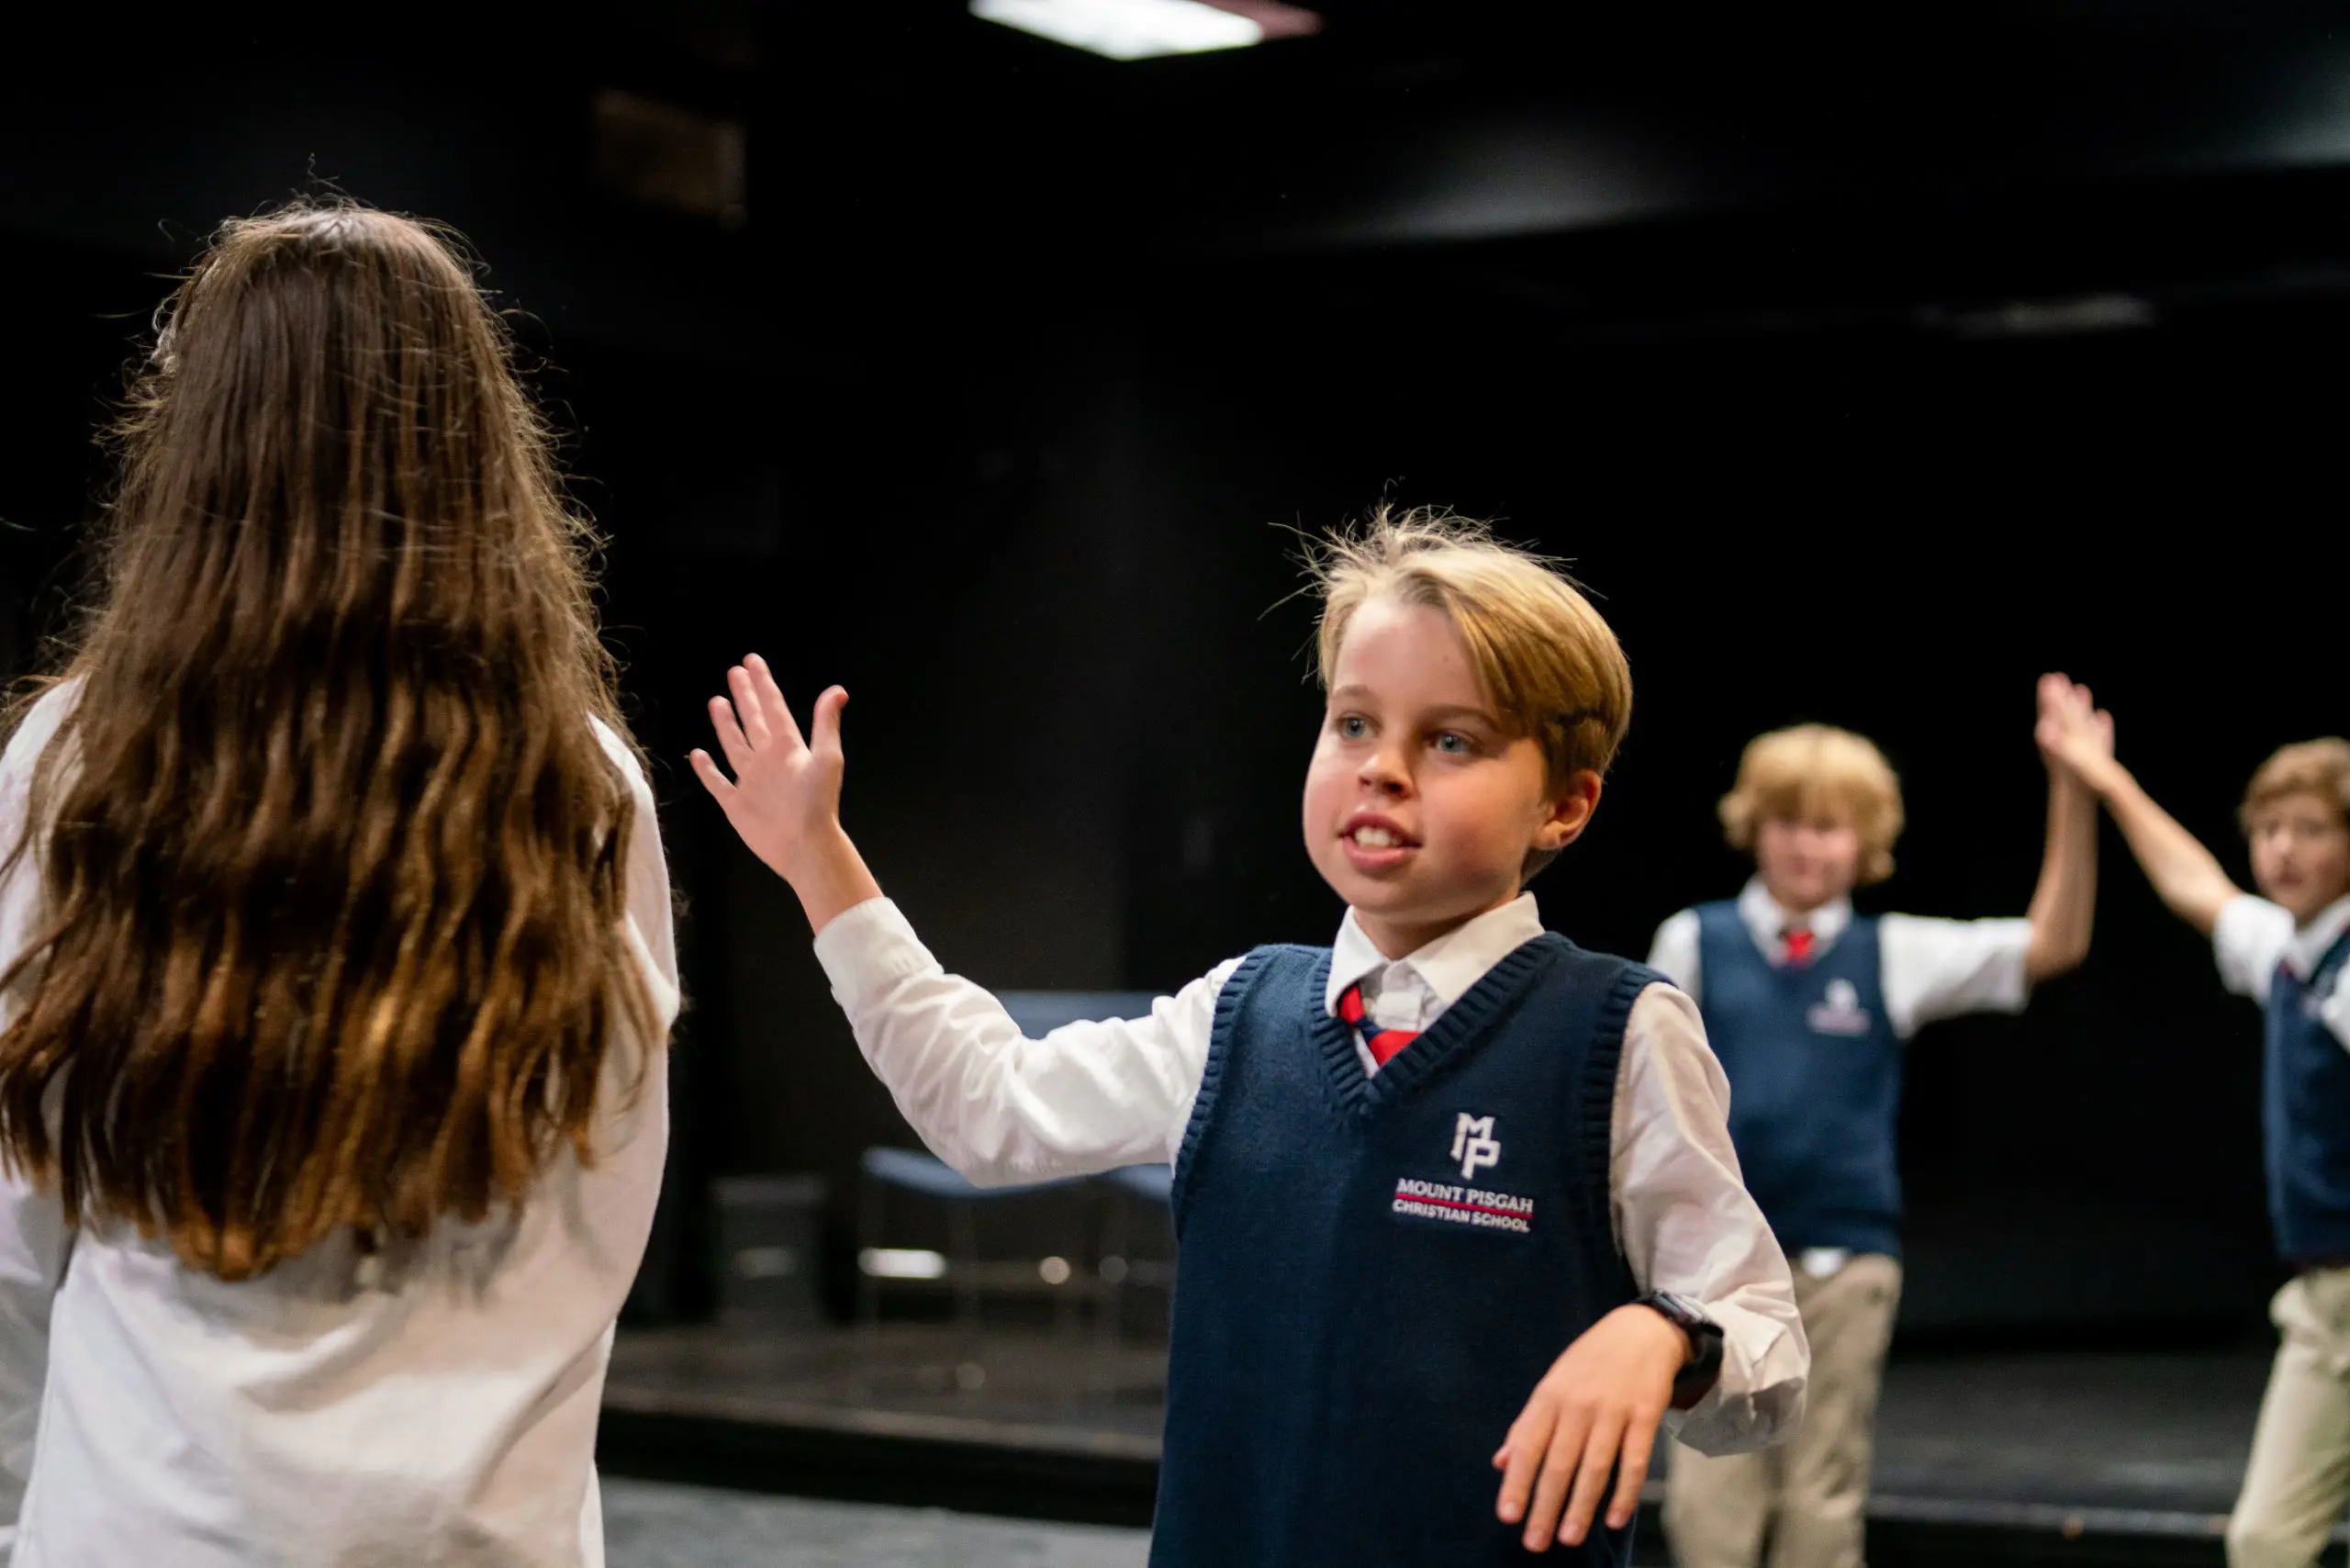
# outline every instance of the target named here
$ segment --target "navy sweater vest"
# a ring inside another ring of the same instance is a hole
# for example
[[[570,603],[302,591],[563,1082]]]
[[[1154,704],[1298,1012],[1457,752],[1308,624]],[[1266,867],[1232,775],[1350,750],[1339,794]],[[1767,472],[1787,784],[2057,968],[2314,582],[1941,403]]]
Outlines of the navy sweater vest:
[[[1900,1194],[1895,1152],[1903,1049],[1886,1015],[1880,981],[1878,930],[1874,918],[1859,918],[1813,962],[1803,966],[1774,967],[1758,949],[1734,902],[1700,906],[1702,1012],[1708,1037],[1730,1084],[1729,1126],[1746,1183],[1787,1253],[1820,1247],[1898,1256]]]
[[[2350,964],[2350,933],[2332,946],[2306,984],[2280,964],[2266,999],[2264,1117],[2270,1209],[2279,1250],[2288,1260],[2305,1262],[2350,1260],[2350,1053],[2326,1025],[2319,1012]]]
[[[1510,954],[1373,1077],[1362,1072],[1349,1028],[1325,1011],[1329,951],[1290,946],[1258,949],[1222,989],[1201,1091],[1176,1167],[1173,1193],[1180,1257],[1163,1465],[1151,1559],[1154,1568],[1447,1568],[1527,1561],[1519,1529],[1495,1518],[1501,1475],[1488,1462],[1543,1374],[1574,1338],[1638,1293],[1611,1233],[1611,1112],[1624,1030],[1634,998],[1657,975],[1545,934]],[[1570,1562],[1617,1566],[1628,1561],[1628,1534],[1598,1527]]]

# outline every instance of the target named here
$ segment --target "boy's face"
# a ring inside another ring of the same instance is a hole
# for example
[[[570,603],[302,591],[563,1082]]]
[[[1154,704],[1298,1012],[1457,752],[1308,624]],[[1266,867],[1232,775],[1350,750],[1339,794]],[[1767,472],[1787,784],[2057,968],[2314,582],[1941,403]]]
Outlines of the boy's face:
[[[1581,772],[1556,792],[1548,784],[1542,751],[1532,738],[1510,734],[1495,712],[1457,631],[1438,610],[1374,599],[1354,612],[1335,664],[1326,715],[1305,781],[1302,812],[1307,849],[1318,871],[1353,909],[1365,932],[1390,958],[1401,957],[1516,896],[1528,851],[1561,847],[1580,834],[1599,797],[1598,775]]]
[[[1857,882],[1862,849],[1858,830],[1850,818],[1831,811],[1815,811],[1802,815],[1765,817],[1757,824],[1755,853],[1758,868],[1767,890],[1784,909],[1804,913],[1849,894]]]
[[[2306,791],[2282,795],[2254,812],[2249,833],[2251,860],[2255,884],[2263,894],[2291,913],[2298,922],[2307,922],[2350,890],[2350,826],[2340,809],[2320,795]]]

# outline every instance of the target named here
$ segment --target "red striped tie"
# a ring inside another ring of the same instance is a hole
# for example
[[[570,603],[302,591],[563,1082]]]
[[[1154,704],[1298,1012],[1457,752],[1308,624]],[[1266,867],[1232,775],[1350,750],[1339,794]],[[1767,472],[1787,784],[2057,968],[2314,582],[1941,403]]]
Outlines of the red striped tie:
[[[1337,1009],[1339,1017],[1356,1029],[1376,1064],[1383,1067],[1390,1059],[1418,1037],[1418,1031],[1380,1028],[1370,1017],[1360,994],[1360,982],[1348,987],[1339,999]]]

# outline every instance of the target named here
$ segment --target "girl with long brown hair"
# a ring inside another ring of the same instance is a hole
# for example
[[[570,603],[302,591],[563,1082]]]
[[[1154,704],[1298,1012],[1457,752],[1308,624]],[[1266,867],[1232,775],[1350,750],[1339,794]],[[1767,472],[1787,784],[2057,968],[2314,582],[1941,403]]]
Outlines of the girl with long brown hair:
[[[121,470],[101,586],[61,678],[19,719],[0,767],[0,1525],[14,1524],[15,1568],[80,1564],[600,1564],[592,1441],[611,1329],[648,1234],[666,1135],[664,1044],[677,1004],[666,877],[648,787],[620,719],[588,591],[586,532],[560,500],[546,431],[514,378],[503,330],[446,238],[427,226],[352,205],[303,205],[226,226],[170,300],[119,432]]]

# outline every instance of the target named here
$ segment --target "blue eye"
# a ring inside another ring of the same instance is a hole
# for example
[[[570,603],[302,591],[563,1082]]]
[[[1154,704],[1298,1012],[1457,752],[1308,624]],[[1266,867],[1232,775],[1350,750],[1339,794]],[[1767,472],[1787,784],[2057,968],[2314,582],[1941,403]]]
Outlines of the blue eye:
[[[1473,745],[1468,737],[1456,732],[1446,732],[1437,736],[1435,742],[1437,749],[1449,755],[1468,755],[1474,750]]]
[[[1348,714],[1338,717],[1335,727],[1342,738],[1351,740],[1364,738],[1369,733],[1368,722],[1359,714]]]

